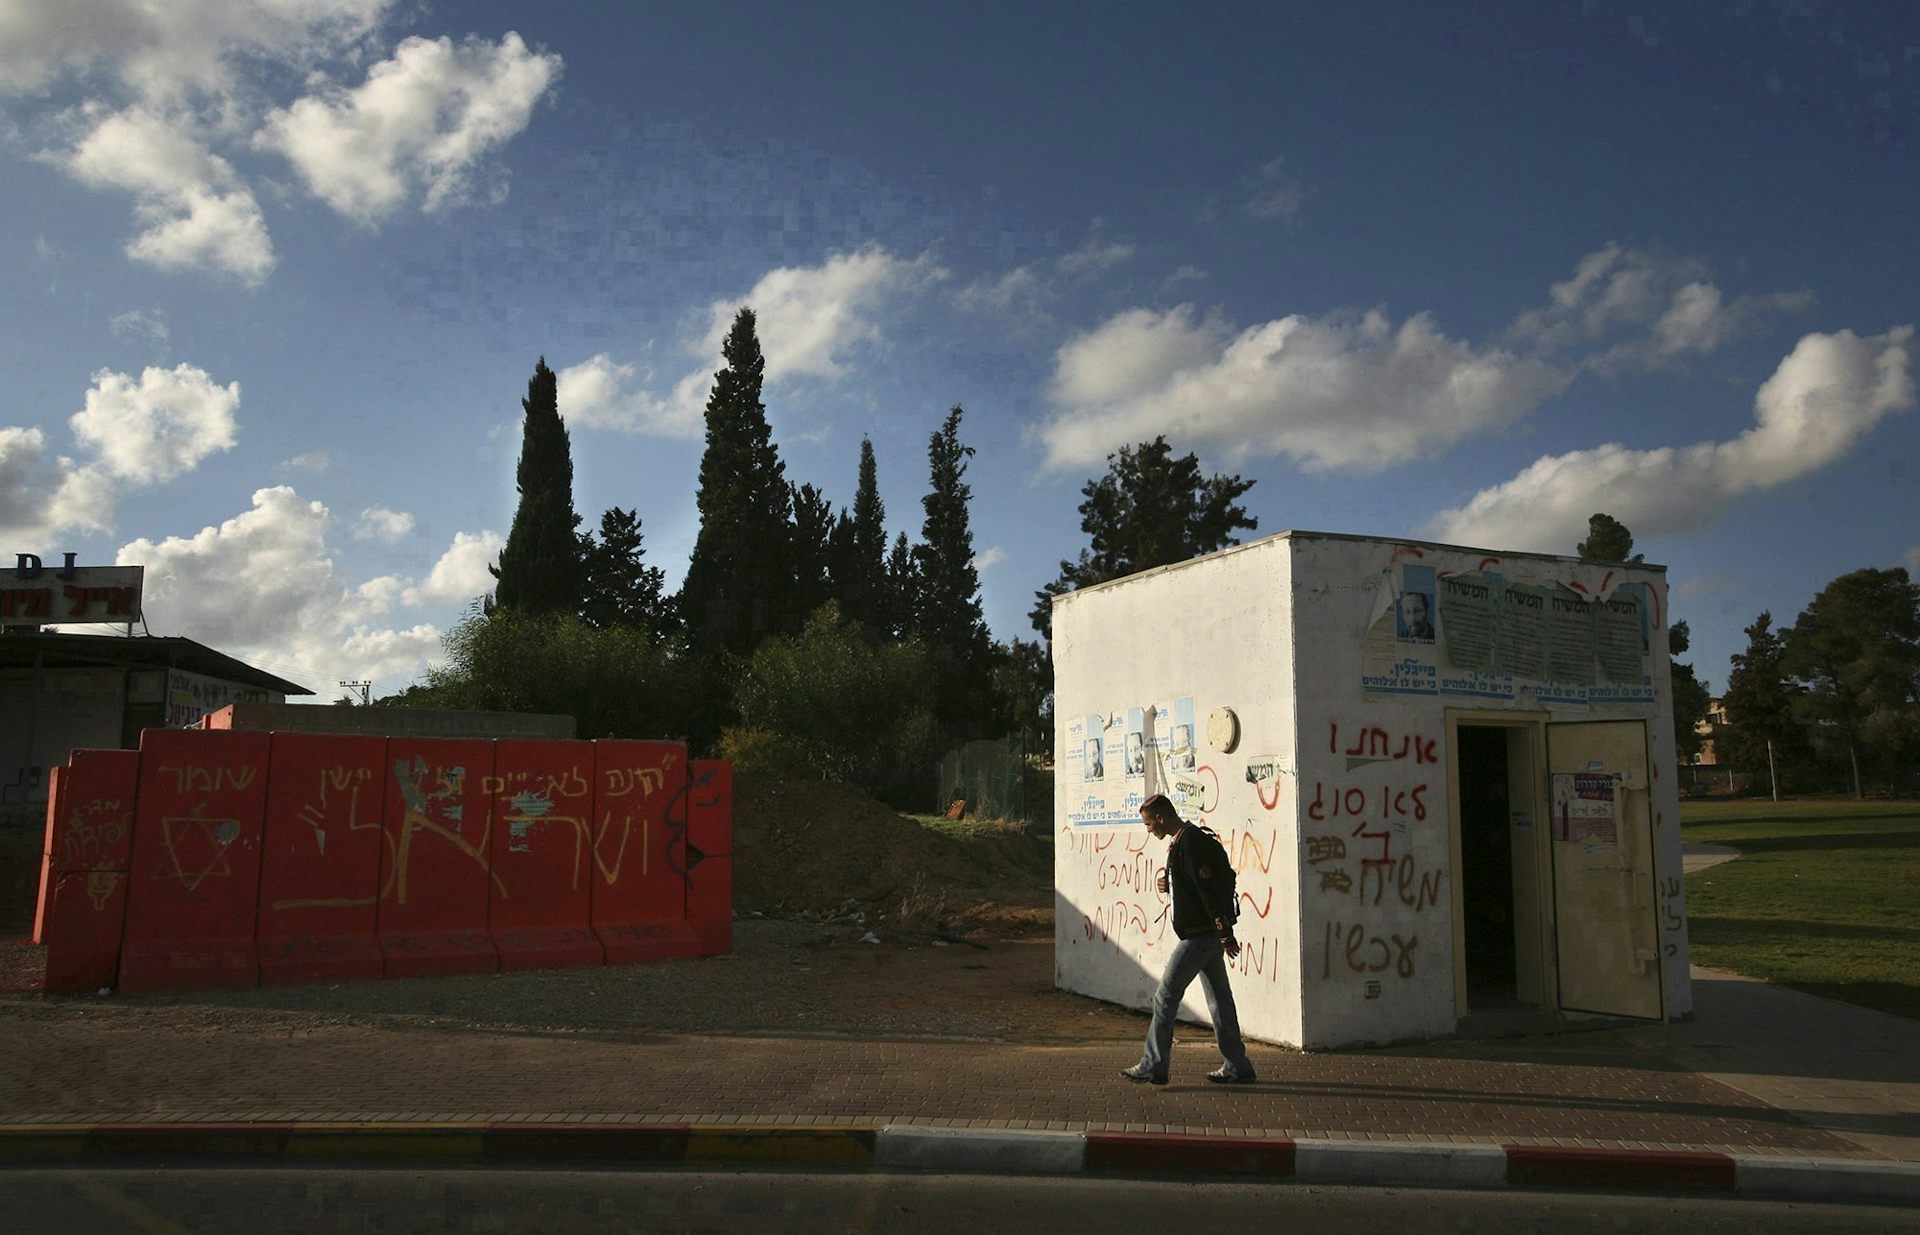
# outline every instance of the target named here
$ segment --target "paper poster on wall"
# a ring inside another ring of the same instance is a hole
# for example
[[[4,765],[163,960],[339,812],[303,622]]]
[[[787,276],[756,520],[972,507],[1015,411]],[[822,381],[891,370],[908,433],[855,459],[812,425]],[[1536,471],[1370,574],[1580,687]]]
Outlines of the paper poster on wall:
[[[1455,669],[1468,672],[1493,670],[1493,652],[1495,636],[1494,583],[1488,579],[1472,576],[1449,576],[1438,580],[1439,624],[1447,662]]]
[[[1547,608],[1548,640],[1548,661],[1546,677],[1555,682],[1568,685],[1589,685],[1594,681],[1595,651],[1595,622],[1592,604],[1566,588],[1556,588],[1549,594]]]
[[[1435,695],[1439,690],[1433,643],[1403,642],[1399,637],[1401,618],[1396,581],[1392,573],[1383,577],[1384,593],[1377,601],[1372,622],[1366,633],[1362,647],[1361,681],[1363,692],[1373,695]]]
[[[1104,779],[1104,716],[1097,714],[1088,714],[1085,720],[1085,737],[1083,745],[1083,781],[1092,782]]]
[[[1125,775],[1130,778],[1144,776],[1146,770],[1145,713],[1142,707],[1131,707],[1128,712],[1128,722],[1125,735],[1124,762]]]
[[[1401,643],[1432,644],[1434,640],[1433,616],[1435,611],[1435,572],[1431,566],[1405,565],[1401,569],[1401,580],[1395,608],[1395,637]]]
[[[1616,792],[1619,780],[1618,774],[1601,772],[1580,772],[1576,773],[1557,773],[1552,776],[1553,837],[1555,841],[1578,841],[1612,845],[1616,840]]]
[[[1513,700],[1516,696],[1515,680],[1511,674],[1486,671],[1464,671],[1441,669],[1439,677],[1439,690],[1440,694],[1492,700]]]
[[[1546,589],[1523,584],[1502,582],[1496,587],[1496,667],[1513,675],[1516,679],[1539,680],[1546,677]]]
[[[1177,772],[1191,771],[1195,767],[1197,752],[1197,732],[1195,722],[1195,701],[1191,696],[1175,700],[1172,709],[1170,743],[1171,768]]]
[[[1638,585],[1622,585],[1610,598],[1595,605],[1595,642],[1601,676],[1609,683],[1639,685],[1643,681],[1648,653],[1644,606]]]

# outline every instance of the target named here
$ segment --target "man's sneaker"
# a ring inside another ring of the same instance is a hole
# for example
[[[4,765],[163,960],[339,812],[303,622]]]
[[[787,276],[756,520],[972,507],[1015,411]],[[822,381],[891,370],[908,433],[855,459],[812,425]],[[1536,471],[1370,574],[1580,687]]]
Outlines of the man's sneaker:
[[[1130,1081],[1138,1083],[1146,1083],[1156,1085],[1167,1085],[1167,1079],[1166,1075],[1155,1075],[1141,1065],[1136,1065],[1132,1067],[1120,1069],[1120,1074]]]
[[[1252,1084],[1256,1079],[1255,1073],[1251,1071],[1243,1072],[1231,1072],[1224,1066],[1208,1074],[1205,1078],[1210,1082],[1221,1084]]]

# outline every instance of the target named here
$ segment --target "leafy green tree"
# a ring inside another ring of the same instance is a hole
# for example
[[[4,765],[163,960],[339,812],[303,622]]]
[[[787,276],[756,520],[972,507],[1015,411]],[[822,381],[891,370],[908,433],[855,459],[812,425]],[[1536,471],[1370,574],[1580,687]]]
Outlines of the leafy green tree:
[[[831,503],[811,484],[792,486],[794,569],[794,609],[798,614],[809,615],[831,596],[829,572],[834,521]]]
[[[1583,562],[1637,564],[1643,560],[1643,555],[1633,554],[1633,536],[1628,528],[1608,514],[1597,512],[1590,516],[1588,539],[1576,546],[1577,554]]]
[[[675,629],[669,596],[664,593],[664,571],[645,562],[642,522],[636,512],[614,507],[603,513],[597,538],[585,536],[583,547],[586,585],[581,617],[591,628],[604,629],[619,625],[643,630],[659,640],[668,637]]]
[[[1768,768],[1770,757],[1775,768],[1802,764],[1806,750],[1804,731],[1796,715],[1796,700],[1802,692],[1785,670],[1786,645],[1781,633],[1773,628],[1771,613],[1764,610],[1744,631],[1748,639],[1746,651],[1732,655],[1727,687],[1723,700],[1729,724],[1721,745],[1728,761],[1737,768],[1757,772]]]
[[[763,638],[786,629],[793,616],[793,539],[791,494],[761,399],[765,365],[751,309],[740,309],[722,348],[726,366],[717,372],[705,411],[706,437],[697,496],[700,526],[680,596],[679,609],[692,643],[701,650],[746,654]]]
[[[381,703],[398,706],[564,714],[575,716],[579,737],[675,738],[684,736],[678,702],[687,691],[673,645],[660,643],[649,631],[623,623],[597,629],[572,614],[528,615],[502,607],[489,617],[477,613],[455,626],[444,639],[446,663],[428,672],[423,683]]]
[[[1075,562],[1061,561],[1059,576],[1036,593],[1036,605],[1029,614],[1034,626],[1050,642],[1051,600],[1055,595],[1202,555],[1238,543],[1236,530],[1255,530],[1258,522],[1237,502],[1256,482],[1229,475],[1202,476],[1195,454],[1174,458],[1164,435],[1108,456],[1108,474],[1083,486],[1082,528],[1092,541]]]
[[[581,605],[584,573],[576,529],[581,521],[573,505],[573,470],[568,433],[557,408],[557,378],[540,357],[523,401],[523,444],[515,475],[519,501],[498,565],[489,568],[497,582],[494,599],[496,605],[531,615],[576,612]]]
[[[921,541],[912,549],[918,584],[915,601],[915,630],[935,661],[938,690],[937,714],[956,737],[984,737],[991,720],[991,639],[983,616],[969,513],[971,488],[963,479],[974,448],[961,444],[958,432],[964,413],[956,404],[929,442],[930,488],[922,501],[925,514]]]
[[[864,790],[900,808],[925,808],[932,791],[937,726],[931,709],[932,673],[926,652],[917,640],[877,644],[830,601],[816,612],[797,635],[769,638],[741,665],[733,690],[739,725],[723,734],[721,752],[746,766],[760,761],[788,771],[796,768]]]
[[[1861,754],[1866,753],[1869,765],[1888,769],[1920,752],[1920,590],[1904,568],[1868,569],[1840,576],[1823,588],[1786,634],[1786,671],[1807,686],[1807,709],[1816,720],[1833,728],[1847,752],[1856,797],[1863,793]]]
[[[1691,763],[1699,754],[1705,739],[1698,731],[1699,724],[1707,715],[1711,702],[1709,687],[1697,677],[1690,663],[1672,661],[1670,699],[1677,754],[1682,762]],[[1677,656],[1686,653],[1690,644],[1690,630],[1685,620],[1671,624],[1668,634],[1670,655]]]

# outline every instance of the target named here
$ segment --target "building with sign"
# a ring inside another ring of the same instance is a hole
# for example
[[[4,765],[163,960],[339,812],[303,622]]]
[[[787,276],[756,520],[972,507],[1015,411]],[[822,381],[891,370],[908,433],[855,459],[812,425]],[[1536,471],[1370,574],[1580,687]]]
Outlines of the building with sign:
[[[78,566],[75,553],[65,553],[57,566],[34,554],[20,553],[10,569],[0,570],[0,823],[19,818],[31,823],[45,811],[47,770],[67,763],[68,752],[77,748],[134,748],[142,728],[185,727],[230,703],[282,703],[288,695],[311,695],[310,690],[188,639],[133,635],[134,625],[142,625],[143,566]],[[125,635],[55,631],[51,626],[124,624]]]
[[[1310,1049],[1427,1039],[1505,1026],[1543,1028],[1593,1016],[1669,1019],[1691,1014],[1663,568],[1294,531],[1054,598],[1056,742],[1056,971],[1061,988],[1144,1009],[1175,940],[1155,879],[1167,851],[1138,821],[1139,803],[1159,792],[1220,837],[1236,867],[1242,952],[1230,969],[1242,1027],[1252,1037]],[[1196,983],[1182,1016],[1205,1023],[1205,1004]]]
[[[205,714],[235,702],[283,702],[290,695],[311,695],[308,689],[186,638],[17,630],[0,632],[0,818],[20,817],[30,823],[44,814],[47,770],[67,763],[68,752],[77,748],[134,748],[143,728],[192,726]]]

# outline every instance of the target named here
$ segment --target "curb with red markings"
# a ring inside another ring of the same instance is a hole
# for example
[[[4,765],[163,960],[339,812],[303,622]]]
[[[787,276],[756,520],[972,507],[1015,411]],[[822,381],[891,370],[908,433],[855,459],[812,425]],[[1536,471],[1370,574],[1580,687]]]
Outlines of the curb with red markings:
[[[903,1123],[866,1127],[786,1125],[594,1123],[543,1120],[523,1122],[208,1123],[0,1124],[0,1165],[166,1160],[206,1162],[268,1161],[497,1162],[778,1165],[1035,1174],[1205,1175],[1332,1184],[1481,1188],[1592,1188],[1649,1192],[1707,1192],[1752,1196],[1920,1205],[1920,1163],[1734,1155],[1715,1152],[1382,1141],[1332,1141],[1113,1132],[956,1128]]]

